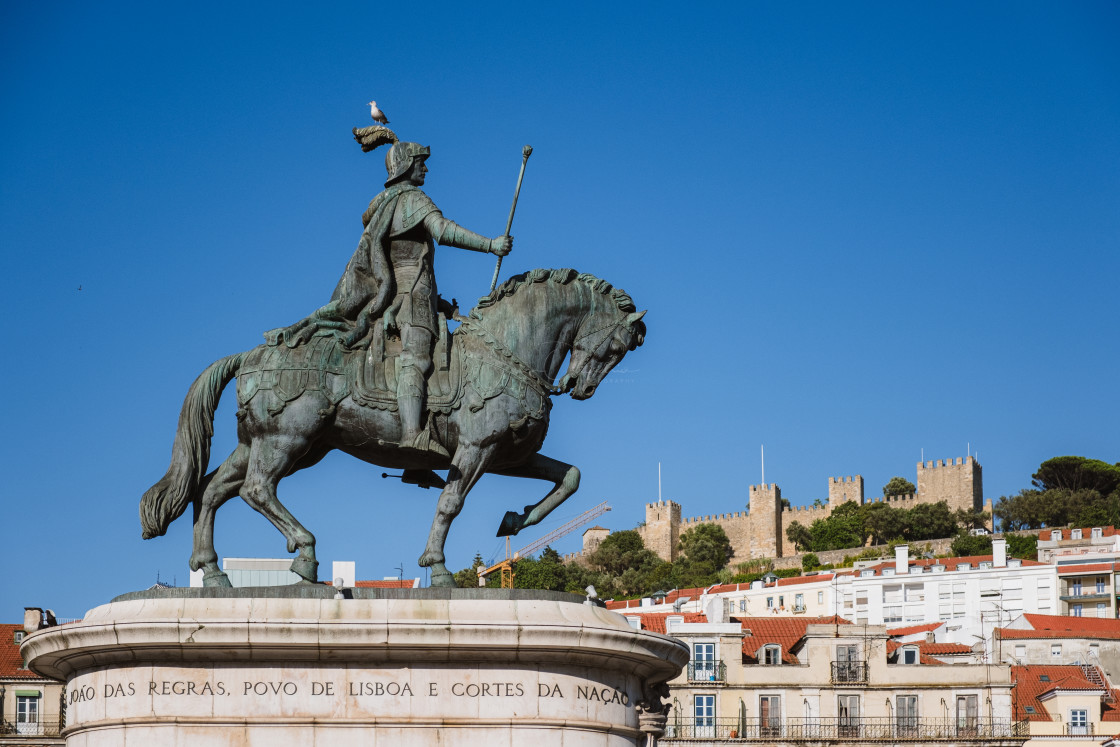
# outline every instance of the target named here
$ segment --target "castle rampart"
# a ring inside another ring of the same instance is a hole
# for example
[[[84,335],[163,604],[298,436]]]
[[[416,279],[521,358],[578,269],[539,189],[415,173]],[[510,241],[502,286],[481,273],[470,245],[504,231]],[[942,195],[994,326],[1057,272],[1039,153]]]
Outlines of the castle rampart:
[[[793,520],[809,527],[815,520],[828,518],[838,506],[851,500],[861,506],[866,502],[885,502],[895,508],[911,508],[916,505],[945,501],[951,512],[961,508],[991,510],[992,503],[983,499],[981,467],[974,457],[923,462],[917,464],[917,491],[913,494],[865,500],[863,476],[859,475],[828,478],[828,503],[784,509],[778,484],[753,485],[748,488],[749,510],[681,518],[681,506],[672,500],[646,504],[646,522],[637,529],[648,548],[664,560],[676,561],[681,533],[704,523],[716,523],[726,532],[734,550],[731,565],[752,559],[789,557],[797,554],[794,546],[786,540],[786,531]]]

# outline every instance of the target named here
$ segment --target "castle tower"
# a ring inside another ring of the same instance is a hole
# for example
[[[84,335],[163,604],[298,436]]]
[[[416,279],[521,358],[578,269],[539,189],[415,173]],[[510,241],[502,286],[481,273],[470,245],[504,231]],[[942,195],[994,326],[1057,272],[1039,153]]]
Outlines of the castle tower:
[[[585,556],[594,552],[605,538],[609,535],[609,529],[599,526],[594,526],[584,531],[582,537],[582,551]]]
[[[750,541],[749,558],[781,558],[783,546],[781,492],[776,484],[749,486],[749,516],[750,522],[749,535]]]
[[[934,503],[945,500],[951,512],[959,509],[985,509],[982,486],[982,469],[973,456],[968,457],[945,460],[931,460],[917,465],[917,498],[922,503]]]
[[[646,504],[646,516],[645,525],[638,530],[647,548],[655,553],[663,560],[673,563],[677,558],[677,547],[680,533],[681,515],[681,508],[678,503],[671,501],[659,501],[655,503]]]
[[[828,499],[829,507],[833,510],[844,502],[852,501],[861,506],[864,502],[864,479],[860,474],[853,477],[830,477],[828,487]]]

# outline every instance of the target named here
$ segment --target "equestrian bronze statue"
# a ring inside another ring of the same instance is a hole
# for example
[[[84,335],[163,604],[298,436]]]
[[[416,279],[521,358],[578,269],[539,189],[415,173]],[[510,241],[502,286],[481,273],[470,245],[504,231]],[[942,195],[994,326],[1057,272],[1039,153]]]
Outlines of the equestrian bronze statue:
[[[297,556],[290,567],[305,581],[317,582],[315,538],[276,497],[280,479],[315,464],[334,448],[379,466],[404,470],[406,481],[443,488],[420,565],[432,568],[432,586],[455,586],[444,560],[445,538],[469,491],[484,473],[540,479],[554,484],[544,498],[520,512],[506,511],[497,535],[513,535],[543,519],[578,489],[579,469],[539,453],[547,431],[552,395],[565,393],[586,400],[625,354],[643,343],[646,327],[628,294],[604,280],[569,269],[537,269],[509,279],[479,301],[466,317],[437,297],[433,260],[436,243],[506,256],[513,245],[509,235],[488,239],[447,220],[422,190],[430,149],[401,141],[383,126],[354,130],[365,151],[389,142],[386,189],[374,198],[363,217],[363,235],[329,303],[293,325],[266,333],[266,344],[213,362],[190,386],[181,412],[167,475],[146,492],[139,507],[144,538],[159,536],[191,505],[195,509],[191,570],[203,570],[205,586],[229,586],[213,544],[214,515],[221,504],[238,495],[275,525]],[[236,377],[238,445],[216,470],[207,473],[214,414],[223,389]],[[568,370],[555,384],[565,358]],[[446,481],[432,472],[446,469]],[[450,333],[448,319],[459,323]]]

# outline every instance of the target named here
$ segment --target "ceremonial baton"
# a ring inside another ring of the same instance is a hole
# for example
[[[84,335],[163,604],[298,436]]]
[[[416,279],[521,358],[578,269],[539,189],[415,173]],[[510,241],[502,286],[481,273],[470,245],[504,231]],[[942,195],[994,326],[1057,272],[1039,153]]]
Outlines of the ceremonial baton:
[[[522,151],[523,159],[508,220],[506,229],[503,235],[509,236],[522,182],[524,175],[527,161],[533,150],[530,145],[525,145]],[[499,255],[493,275],[490,292],[494,291],[502,263],[503,257]]]

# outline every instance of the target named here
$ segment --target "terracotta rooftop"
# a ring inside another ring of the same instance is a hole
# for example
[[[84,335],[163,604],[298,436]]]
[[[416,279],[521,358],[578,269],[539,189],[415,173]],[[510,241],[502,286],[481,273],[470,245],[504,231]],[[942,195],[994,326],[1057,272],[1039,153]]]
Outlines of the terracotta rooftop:
[[[936,565],[944,565],[947,572],[957,570],[957,566],[964,564],[976,569],[981,562],[993,562],[993,555],[983,555],[979,556],[965,556],[945,558],[923,559],[909,559],[909,567],[924,567]],[[895,568],[895,561],[886,561],[863,569],[875,571],[876,575],[881,575],[882,570]],[[1022,566],[1041,566],[1046,564],[1034,560],[1020,559]],[[1008,557],[1008,560],[1020,560]]]
[[[1057,566],[1057,571],[1059,575],[1073,575],[1087,573],[1111,572],[1115,566],[1112,562],[1106,563],[1098,563],[1074,565],[1063,565]]]
[[[904,646],[918,646],[919,650],[919,664],[923,665],[938,666],[944,665],[944,662],[934,658],[924,649],[926,648],[921,642],[905,643],[893,640],[887,640],[886,654],[891,655],[900,648]],[[941,645],[958,645],[956,644],[938,644]]]
[[[802,576],[786,578],[779,578],[777,581],[777,587],[817,582],[820,581],[828,581],[834,578],[834,574],[820,574],[811,576]]]
[[[838,616],[824,617],[786,617],[780,616],[746,617],[732,616],[733,620],[739,622],[744,630],[748,632],[743,642],[743,654],[745,663],[758,663],[757,653],[766,644],[779,644],[781,648],[783,662],[791,664],[799,664],[798,658],[789,651],[804,637],[807,625],[820,624],[851,625],[850,621]]]
[[[1091,530],[1097,528],[1101,529],[1101,537],[1108,537],[1113,536],[1117,533],[1113,526],[1106,526],[1104,527],[1089,527],[1081,528],[1082,535],[1082,539],[1089,539],[1091,536]],[[1052,539],[1052,532],[1061,532],[1061,537],[1065,540],[1069,540],[1069,534],[1071,529],[1064,529],[1044,530],[1040,532],[1038,536],[1039,540],[1046,540],[1048,541]]]
[[[1103,695],[1104,691],[1101,687],[1089,681],[1080,665],[1041,665],[1037,666],[1011,666],[1012,683],[1013,716],[1014,720],[1051,721],[1052,717],[1040,697],[1054,690],[1063,690],[1098,691]],[[1116,704],[1102,703],[1102,721],[1118,721],[1120,717]],[[1094,667],[1102,680],[1106,681],[1099,669]],[[1113,696],[1120,695],[1120,691],[1113,690]],[[1028,707],[1032,708],[1034,712],[1027,712]]]
[[[666,634],[667,630],[666,623],[666,619],[670,616],[679,616],[683,618],[683,622],[688,623],[702,623],[707,622],[706,616],[701,613],[682,613],[667,612],[663,613],[642,613],[630,616],[640,618],[642,629],[657,633]]]
[[[887,630],[888,636],[894,637],[898,637],[933,631],[942,626],[945,622],[937,622],[933,623],[929,623],[896,628]]]
[[[397,579],[375,580],[359,580],[355,581],[355,588],[411,589],[419,587],[419,578],[415,579]]]
[[[19,645],[15,643],[15,633],[24,629],[22,623],[18,624],[0,624],[0,678],[7,679],[42,679],[28,670],[23,668],[23,662],[19,652]]]

